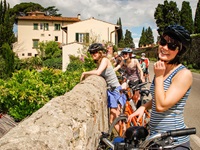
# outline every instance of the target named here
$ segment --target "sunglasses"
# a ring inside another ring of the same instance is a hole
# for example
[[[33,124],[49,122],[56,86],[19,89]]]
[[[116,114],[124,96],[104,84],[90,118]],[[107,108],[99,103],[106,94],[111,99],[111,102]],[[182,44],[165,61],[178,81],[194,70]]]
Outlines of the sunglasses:
[[[163,46],[167,45],[170,50],[174,51],[178,48],[176,47],[180,47],[175,43],[168,43],[162,36],[159,43],[162,47]]]
[[[127,52],[123,52],[122,55],[127,55],[128,53]]]
[[[91,56],[92,55],[97,53],[99,51],[90,51]]]

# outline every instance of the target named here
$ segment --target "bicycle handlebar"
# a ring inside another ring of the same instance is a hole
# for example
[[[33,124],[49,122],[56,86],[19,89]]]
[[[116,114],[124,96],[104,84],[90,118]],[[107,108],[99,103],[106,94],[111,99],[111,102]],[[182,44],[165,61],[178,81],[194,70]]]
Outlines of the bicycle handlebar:
[[[196,134],[196,128],[184,128],[186,129],[182,129],[173,131],[167,131],[167,132],[162,134],[161,136],[162,138],[170,136],[175,137],[179,136],[183,136],[187,135]]]
[[[172,130],[174,131],[170,130],[172,131],[167,131],[164,133],[158,133],[154,135],[150,136],[147,138],[146,139],[142,144],[141,146],[142,148],[146,148],[149,144],[151,142],[155,140],[160,138],[173,137],[183,136],[187,135],[196,134],[196,128],[184,128],[186,129]]]
[[[183,136],[187,135],[196,134],[196,128],[184,128],[186,129],[182,129],[171,131],[167,131],[163,133],[158,133],[148,137],[141,143],[139,147],[142,148],[147,148],[150,143],[155,140],[161,139],[162,141],[162,138],[173,137]],[[103,136],[101,139],[106,145],[113,149],[115,148],[114,144],[108,140],[106,136]]]

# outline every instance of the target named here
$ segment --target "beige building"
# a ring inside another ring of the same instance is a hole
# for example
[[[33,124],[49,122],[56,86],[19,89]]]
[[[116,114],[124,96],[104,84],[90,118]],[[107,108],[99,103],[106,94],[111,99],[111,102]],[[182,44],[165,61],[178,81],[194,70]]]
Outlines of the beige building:
[[[62,26],[63,31],[67,32],[66,33],[66,41],[63,42],[68,44],[62,46],[62,70],[65,71],[67,66],[69,63],[69,55],[81,56],[83,52],[82,52],[84,45],[83,43],[91,43],[92,41],[101,42],[105,42],[105,43],[109,42],[117,45],[117,31],[119,28],[119,26],[114,24],[113,24],[103,21],[94,18],[91,18],[84,20],[71,24],[65,25],[67,26]]]
[[[70,24],[80,21],[80,14],[76,17],[63,17],[45,16],[44,12],[39,12],[38,11],[34,12],[29,12],[27,16],[22,16],[18,17],[18,26],[17,31],[18,29],[17,36],[17,41],[13,46],[13,50],[20,59],[25,58],[36,56],[38,55],[38,50],[37,52],[38,44],[39,42],[46,41],[54,41],[58,42],[59,45],[66,44],[66,34],[62,29],[61,31],[61,27]]]

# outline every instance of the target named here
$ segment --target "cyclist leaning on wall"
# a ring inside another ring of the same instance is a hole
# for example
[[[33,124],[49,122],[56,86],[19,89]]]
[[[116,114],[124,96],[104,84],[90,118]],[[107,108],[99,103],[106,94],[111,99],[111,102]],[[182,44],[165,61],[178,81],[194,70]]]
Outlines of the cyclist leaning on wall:
[[[120,94],[120,89],[122,89],[114,70],[113,69],[112,63],[110,61],[106,56],[106,51],[104,47],[101,43],[95,43],[90,45],[88,51],[91,55],[93,59],[97,65],[97,69],[91,71],[83,72],[80,80],[82,81],[85,77],[87,75],[97,75],[102,76],[105,80],[107,84],[108,90],[107,89],[108,102],[108,106],[110,109],[110,123],[112,123],[115,118],[119,116],[121,108],[125,105],[126,101],[126,97],[124,94]],[[118,131],[118,125],[115,126],[116,130]]]

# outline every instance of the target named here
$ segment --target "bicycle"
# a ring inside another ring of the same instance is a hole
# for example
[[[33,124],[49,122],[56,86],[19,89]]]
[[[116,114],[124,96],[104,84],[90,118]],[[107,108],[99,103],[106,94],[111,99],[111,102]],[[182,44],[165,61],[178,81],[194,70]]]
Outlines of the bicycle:
[[[117,123],[119,127],[119,129],[116,133],[115,131],[115,136],[123,136],[127,128],[128,128],[131,126],[147,126],[148,123],[150,119],[150,115],[149,112],[145,111],[143,118],[138,122],[136,121],[137,119],[137,117],[135,117],[130,121],[132,122],[127,122],[128,116],[132,114],[142,103],[143,105],[144,98],[143,100],[144,96],[148,96],[150,92],[148,89],[142,89],[143,86],[147,84],[148,83],[143,83],[135,85],[133,83],[131,84],[135,86],[131,86],[131,85],[125,90],[120,91],[126,93],[127,99],[125,106],[122,110],[121,114],[113,121],[109,128],[108,133],[108,134],[112,136],[109,138],[112,138],[113,137],[112,133],[114,130]],[[131,92],[134,91],[139,89],[141,97],[139,101],[140,101],[140,105],[138,105],[138,106],[134,103],[132,98],[134,94]]]
[[[139,126],[134,126],[129,128],[128,128],[125,133],[125,138],[117,138],[113,140],[115,141],[111,141],[108,139],[109,135],[110,134],[102,132],[102,134],[100,137],[100,141],[97,150],[104,150],[110,148],[108,149],[117,150],[155,150],[172,149],[178,147],[183,147],[189,150],[192,148],[188,148],[181,145],[175,145],[174,142],[175,142],[174,137],[184,136],[194,134],[196,134],[196,128],[188,128],[176,130],[172,130],[155,134],[150,136],[149,134],[148,136],[148,131],[145,127]]]

